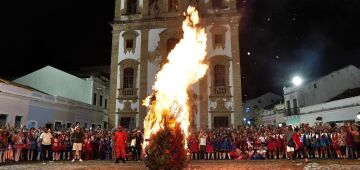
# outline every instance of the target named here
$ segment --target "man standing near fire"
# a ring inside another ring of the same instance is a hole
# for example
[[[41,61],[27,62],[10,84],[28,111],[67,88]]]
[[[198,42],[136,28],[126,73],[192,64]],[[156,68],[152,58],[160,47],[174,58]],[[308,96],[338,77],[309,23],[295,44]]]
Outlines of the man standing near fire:
[[[127,135],[125,131],[123,131],[123,127],[122,126],[118,126],[118,128],[114,135],[113,140],[113,141],[115,145],[116,157],[116,162],[114,163],[119,163],[120,156],[123,162],[124,163],[125,163],[126,153],[125,148],[128,138],[127,140]]]

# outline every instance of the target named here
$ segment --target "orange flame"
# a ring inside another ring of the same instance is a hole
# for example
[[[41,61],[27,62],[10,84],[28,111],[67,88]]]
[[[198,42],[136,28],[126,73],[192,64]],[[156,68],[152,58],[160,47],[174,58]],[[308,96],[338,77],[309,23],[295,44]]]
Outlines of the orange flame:
[[[199,27],[199,19],[198,12],[195,8],[190,6],[185,14],[186,18],[183,22],[182,26],[183,32],[183,37],[175,47],[168,55],[168,61],[156,75],[156,81],[152,89],[157,93],[152,96],[148,96],[144,101],[144,105],[150,107],[144,122],[144,138],[145,140],[149,139],[152,134],[156,134],[158,131],[166,126],[174,128],[176,123],[180,125],[182,131],[186,139],[189,133],[188,129],[190,124],[189,117],[188,95],[187,91],[190,85],[195,83],[206,74],[208,66],[203,63],[207,53],[206,50],[206,34],[204,29]],[[147,141],[145,141],[143,147],[147,147]],[[174,120],[165,120],[170,117]],[[185,149],[187,143],[185,140]]]

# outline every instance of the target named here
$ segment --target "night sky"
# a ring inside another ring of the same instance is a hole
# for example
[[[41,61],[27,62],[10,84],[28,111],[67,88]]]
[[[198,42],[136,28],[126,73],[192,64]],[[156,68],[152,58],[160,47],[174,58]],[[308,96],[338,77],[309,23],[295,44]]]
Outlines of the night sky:
[[[239,13],[243,16],[240,25],[240,42],[242,75],[244,99],[249,99],[270,91],[281,94],[283,86],[288,86],[292,76],[298,74],[307,80],[311,80],[351,64],[360,67],[360,0],[238,0]],[[114,0],[106,0],[100,1],[86,0],[12,0],[10,1],[0,2],[0,19],[1,23],[0,40],[0,54],[1,58],[0,67],[0,78],[12,79],[31,72],[48,65],[67,71],[77,69],[83,66],[110,65],[111,41],[111,24],[114,13]]]

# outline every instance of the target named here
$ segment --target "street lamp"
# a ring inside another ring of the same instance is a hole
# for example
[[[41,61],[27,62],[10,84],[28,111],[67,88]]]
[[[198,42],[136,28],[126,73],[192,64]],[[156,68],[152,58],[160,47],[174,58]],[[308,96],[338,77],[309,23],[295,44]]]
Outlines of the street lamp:
[[[293,76],[292,82],[295,86],[299,86],[303,83],[303,79],[299,76],[295,76],[294,78]]]
[[[359,119],[360,121],[360,112],[358,113],[357,114],[357,119]]]
[[[252,123],[249,121],[246,122],[250,125]]]

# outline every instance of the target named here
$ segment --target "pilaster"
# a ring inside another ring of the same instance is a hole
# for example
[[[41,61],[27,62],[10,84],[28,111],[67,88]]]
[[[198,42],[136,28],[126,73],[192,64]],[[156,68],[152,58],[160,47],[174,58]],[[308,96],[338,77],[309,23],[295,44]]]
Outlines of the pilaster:
[[[114,15],[115,19],[116,20],[120,20],[121,16],[121,0],[115,0],[115,17]]]
[[[149,14],[149,0],[143,0],[142,15],[144,16]]]
[[[233,78],[232,76],[233,81],[234,111],[234,124],[235,128],[241,124],[242,122],[243,115],[242,102],[242,94],[241,79],[240,60],[239,39],[239,34],[238,30],[239,24],[237,23],[232,23],[234,24],[230,24],[231,36],[232,62]]]
[[[111,67],[110,65],[111,70],[110,75],[110,87],[109,92],[110,90],[109,97],[109,128],[113,128],[115,125],[116,104],[117,84],[118,66],[118,62],[119,42],[119,38],[120,30],[117,30],[115,26],[112,27],[114,28],[112,33],[113,35],[112,44],[111,63]]]
[[[143,124],[145,117],[147,113],[147,107],[146,107],[142,105],[142,101],[148,96],[147,89],[148,82],[147,84],[148,57],[148,43],[149,31],[148,29],[144,29],[142,30],[141,31],[141,53],[140,72],[140,77],[139,100],[139,128],[143,128]]]
[[[207,78],[209,73],[208,71],[207,73],[202,79],[201,78],[199,83],[200,87],[199,89],[200,103],[200,128],[204,129],[207,128],[208,128],[208,99],[209,101],[208,92],[208,82]]]

